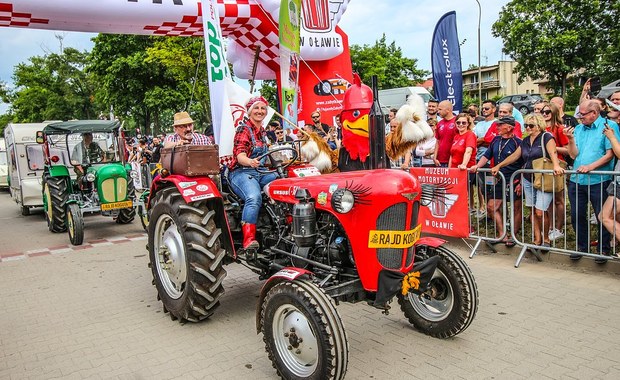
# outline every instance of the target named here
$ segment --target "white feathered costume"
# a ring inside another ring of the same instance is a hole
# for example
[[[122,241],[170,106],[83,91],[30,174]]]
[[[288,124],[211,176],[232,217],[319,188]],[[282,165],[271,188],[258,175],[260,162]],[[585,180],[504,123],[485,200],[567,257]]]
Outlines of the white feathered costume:
[[[395,131],[388,134],[386,138],[386,153],[391,160],[395,160],[403,156],[409,151],[413,149],[422,141],[432,137],[434,133],[432,129],[428,124],[426,120],[426,113],[423,98],[416,94],[408,96],[407,103],[400,107],[396,114],[395,118],[398,123]]]

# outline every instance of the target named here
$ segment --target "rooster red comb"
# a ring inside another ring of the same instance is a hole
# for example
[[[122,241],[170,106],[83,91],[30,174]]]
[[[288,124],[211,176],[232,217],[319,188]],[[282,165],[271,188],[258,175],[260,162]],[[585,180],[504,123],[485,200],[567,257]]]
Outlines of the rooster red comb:
[[[372,106],[373,98],[373,94],[372,89],[368,86],[362,83],[360,77],[357,73],[353,73],[353,85],[347,89],[344,95],[343,106],[343,110],[360,109],[370,109]]]

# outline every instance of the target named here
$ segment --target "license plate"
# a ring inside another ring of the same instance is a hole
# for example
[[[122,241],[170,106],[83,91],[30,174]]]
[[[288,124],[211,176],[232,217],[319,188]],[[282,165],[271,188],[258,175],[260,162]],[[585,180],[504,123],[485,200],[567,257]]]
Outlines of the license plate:
[[[133,206],[133,204],[131,200],[120,202],[115,202],[111,203],[101,204],[101,210],[105,211],[107,210],[120,209],[129,208]]]
[[[421,224],[411,230],[407,231],[370,230],[368,246],[370,248],[408,248],[414,245],[417,240],[419,240],[421,231]]]

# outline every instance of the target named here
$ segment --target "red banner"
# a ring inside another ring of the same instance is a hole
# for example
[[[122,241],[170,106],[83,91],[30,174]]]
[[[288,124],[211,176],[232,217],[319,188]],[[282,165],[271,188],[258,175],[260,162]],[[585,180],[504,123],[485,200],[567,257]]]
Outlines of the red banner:
[[[340,114],[345,91],[352,81],[352,66],[349,51],[347,35],[337,27],[335,31],[341,35],[344,52],[336,57],[329,60],[317,61],[305,61],[300,65],[299,76],[299,86],[300,92],[298,106],[298,121],[302,126],[306,123],[312,123],[310,116],[316,110],[321,111],[321,121],[331,126],[335,125],[334,120],[335,116]]]
[[[427,233],[462,238],[469,236],[468,183],[468,172],[462,170],[437,167],[417,167],[410,169],[410,172],[418,177],[420,184],[445,184],[446,189],[445,193],[445,197],[438,197],[432,201],[428,207],[420,207],[419,216],[419,221],[422,225],[422,232]]]

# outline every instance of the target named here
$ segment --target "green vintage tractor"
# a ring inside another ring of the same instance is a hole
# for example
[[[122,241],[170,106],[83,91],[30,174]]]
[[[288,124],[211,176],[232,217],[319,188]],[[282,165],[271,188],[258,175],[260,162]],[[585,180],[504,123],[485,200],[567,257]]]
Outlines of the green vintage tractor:
[[[54,232],[68,232],[72,245],[81,245],[84,237],[84,221],[83,214],[100,212],[104,216],[112,217],[119,225],[132,222],[136,213],[136,197],[131,166],[125,162],[125,149],[123,133],[120,122],[104,120],[78,120],[50,124],[37,134],[37,143],[42,144],[45,164],[42,183],[42,191],[45,214],[49,231]]]

